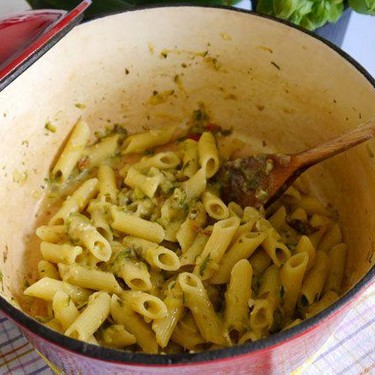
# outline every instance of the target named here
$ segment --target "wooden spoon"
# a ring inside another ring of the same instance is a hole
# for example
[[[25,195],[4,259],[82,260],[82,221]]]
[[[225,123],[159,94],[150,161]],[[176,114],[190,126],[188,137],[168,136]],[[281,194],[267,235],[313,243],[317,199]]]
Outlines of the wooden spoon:
[[[219,173],[219,178],[223,188],[224,197],[227,202],[234,201],[244,207],[248,206],[257,207],[269,205],[282,195],[286,190],[296,179],[300,174],[312,166],[347,150],[375,136],[375,119],[353,129],[332,140],[323,143],[313,148],[297,154],[262,154],[241,158],[231,161],[226,162],[221,169]]]

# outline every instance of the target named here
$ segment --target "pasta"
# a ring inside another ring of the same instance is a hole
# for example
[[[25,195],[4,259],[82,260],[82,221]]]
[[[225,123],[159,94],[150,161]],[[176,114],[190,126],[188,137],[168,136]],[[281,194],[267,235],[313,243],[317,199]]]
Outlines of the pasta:
[[[336,213],[322,205],[310,192],[307,184],[300,179],[276,202],[268,208],[241,207],[223,195],[218,171],[228,154],[225,150],[226,135],[219,127],[198,123],[179,133],[175,127],[153,130],[127,135],[124,129],[115,128],[92,144],[88,144],[90,136],[87,123],[79,119],[51,173],[51,187],[55,201],[47,207],[51,212],[35,231],[41,256],[38,265],[39,278],[23,291],[27,297],[44,305],[46,325],[68,336],[91,344],[155,354],[174,353],[221,348],[256,340],[282,330],[289,329],[321,311],[339,298],[343,288],[347,248]]]

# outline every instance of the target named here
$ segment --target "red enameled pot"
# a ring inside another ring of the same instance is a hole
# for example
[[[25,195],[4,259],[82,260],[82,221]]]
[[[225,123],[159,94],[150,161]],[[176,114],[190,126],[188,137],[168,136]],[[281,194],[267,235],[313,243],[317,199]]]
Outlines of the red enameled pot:
[[[0,104],[0,245],[0,268],[3,276],[0,306],[9,317],[14,320],[37,349],[67,374],[199,374],[248,374],[252,373],[277,374],[279,368],[294,370],[320,348],[360,295],[375,279],[374,255],[375,203],[373,188],[375,182],[374,143],[370,142],[313,168],[306,176],[321,200],[337,209],[345,240],[349,248],[345,278],[345,295],[326,310],[297,326],[259,341],[225,349],[178,355],[152,355],[117,351],[83,343],[61,335],[43,326],[19,309],[24,305],[22,293],[25,277],[35,275],[38,256],[28,245],[38,221],[37,208],[43,194],[44,180],[63,142],[77,119],[82,116],[94,130],[115,123],[124,123],[131,131],[185,122],[201,102],[205,104],[214,122],[225,127],[233,127],[235,133],[252,143],[255,151],[297,152],[338,134],[375,116],[375,81],[367,72],[342,51],[304,31],[279,21],[248,12],[229,9],[187,6],[173,6],[142,9],[102,17],[77,26],[49,50],[54,40],[49,42],[42,56],[29,56],[27,67],[21,64],[11,75],[1,81]],[[155,91],[173,93],[157,104],[149,100]],[[46,134],[45,123],[52,121],[58,131]]]

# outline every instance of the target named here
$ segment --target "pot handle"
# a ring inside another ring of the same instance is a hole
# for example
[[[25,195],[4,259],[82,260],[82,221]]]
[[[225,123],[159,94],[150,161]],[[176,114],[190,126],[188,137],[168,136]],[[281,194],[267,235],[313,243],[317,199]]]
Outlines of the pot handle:
[[[84,11],[90,6],[92,0],[83,0],[79,5],[69,12],[53,10],[28,11],[4,18],[0,18],[0,62],[0,92],[11,82],[44,54],[76,25],[82,20]]]

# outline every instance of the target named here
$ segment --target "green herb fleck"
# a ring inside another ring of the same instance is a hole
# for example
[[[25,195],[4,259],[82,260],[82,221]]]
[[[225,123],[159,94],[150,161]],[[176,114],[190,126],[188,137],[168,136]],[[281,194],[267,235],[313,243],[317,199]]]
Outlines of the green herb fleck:
[[[86,108],[86,105],[81,103],[77,103],[76,102],[75,107],[82,110]]]
[[[49,131],[50,132],[54,133],[56,132],[56,128],[51,122],[47,122],[45,125],[45,129]]]
[[[208,265],[208,264],[211,260],[209,255],[208,254],[201,264],[199,270],[200,276],[203,276],[204,273]]]

